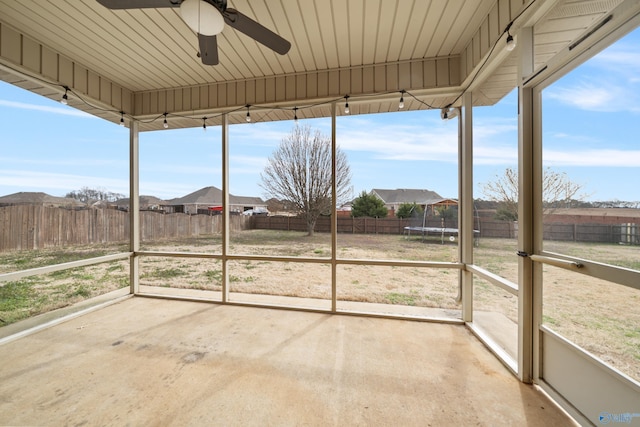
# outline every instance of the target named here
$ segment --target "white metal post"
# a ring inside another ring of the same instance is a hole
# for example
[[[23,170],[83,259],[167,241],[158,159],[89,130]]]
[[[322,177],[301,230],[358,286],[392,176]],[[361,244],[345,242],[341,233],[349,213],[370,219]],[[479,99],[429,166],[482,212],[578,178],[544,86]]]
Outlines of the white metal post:
[[[534,165],[532,88],[523,86],[523,79],[533,73],[533,30],[530,26],[520,30],[518,36],[518,120],[518,255],[518,285],[519,289],[518,302],[518,375],[520,380],[528,383],[532,381],[533,329],[533,261],[527,256],[534,252],[534,206],[535,202],[534,187]]]
[[[332,313],[337,311],[337,265],[336,261],[337,247],[337,192],[336,171],[337,167],[336,162],[336,152],[337,148],[336,133],[337,102],[333,102],[331,105],[331,143],[332,145],[331,150],[332,156],[331,161],[332,175],[332,186],[331,190],[332,198],[331,231],[331,293],[332,297],[331,308]]]
[[[130,231],[129,235],[130,267],[130,293],[135,294],[139,292],[139,258],[137,255],[140,249],[140,222],[139,189],[139,122],[136,120],[131,120],[130,125],[129,158],[129,213]]]
[[[532,131],[533,157],[532,155],[533,167],[534,201],[533,206],[533,254],[539,254],[543,248],[543,207],[542,203],[543,197],[542,193],[543,181],[542,146],[542,115],[541,94],[539,90],[533,90],[532,103],[533,126]],[[542,325],[543,307],[543,271],[541,263],[533,263],[532,268],[532,341],[532,381],[536,382],[541,374],[541,354],[542,350],[540,326]]]
[[[462,97],[462,106],[459,117],[459,190],[459,228],[460,262],[466,266],[473,264],[473,244],[474,240],[473,213],[473,134],[472,111],[472,92],[465,92]],[[473,274],[465,268],[461,271],[462,281],[462,317],[464,322],[471,322],[473,318]]]
[[[227,114],[222,114],[222,131],[221,135],[222,153],[222,205],[223,209],[222,216],[222,279],[222,302],[228,302],[229,296],[228,265],[228,261],[227,257],[229,250],[230,229],[229,224],[230,219],[229,204],[229,122]]]

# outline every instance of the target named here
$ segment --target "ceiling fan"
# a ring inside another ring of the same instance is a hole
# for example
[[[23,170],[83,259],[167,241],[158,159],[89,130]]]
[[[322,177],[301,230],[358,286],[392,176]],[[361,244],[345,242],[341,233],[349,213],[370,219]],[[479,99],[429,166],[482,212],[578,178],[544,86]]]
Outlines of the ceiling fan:
[[[198,34],[199,46],[199,55],[204,65],[217,65],[219,62],[216,35],[222,31],[225,23],[267,47],[282,55],[286,54],[291,47],[291,43],[252,19],[232,8],[227,8],[227,0],[96,0],[102,5],[110,9],[172,8],[180,8],[180,15],[187,25]]]

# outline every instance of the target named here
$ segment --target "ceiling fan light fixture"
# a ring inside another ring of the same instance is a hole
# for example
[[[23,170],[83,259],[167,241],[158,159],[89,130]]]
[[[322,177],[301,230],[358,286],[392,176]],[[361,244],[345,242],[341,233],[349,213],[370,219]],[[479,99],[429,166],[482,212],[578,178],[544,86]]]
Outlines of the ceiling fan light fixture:
[[[219,34],[224,29],[224,18],[218,9],[208,2],[201,0],[184,0],[180,5],[180,13],[182,18],[189,27],[196,33],[206,36],[211,36]]]

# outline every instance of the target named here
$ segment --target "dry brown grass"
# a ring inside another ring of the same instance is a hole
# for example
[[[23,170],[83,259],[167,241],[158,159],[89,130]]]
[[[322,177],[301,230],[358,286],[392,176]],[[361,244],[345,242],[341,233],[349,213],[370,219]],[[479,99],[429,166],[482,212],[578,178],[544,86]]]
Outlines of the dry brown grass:
[[[640,291],[562,269],[545,266],[544,308],[543,312],[544,324],[632,377],[640,379]],[[458,292],[458,273],[456,269],[360,265],[337,265],[337,296],[339,301],[357,301],[407,306],[460,309],[456,299]],[[30,278],[10,284],[20,303],[9,307],[3,294],[0,317],[9,322],[68,304],[126,285],[128,278],[126,260]],[[331,299],[331,263],[276,262],[264,260],[236,260],[228,262],[230,291],[234,292],[322,299]],[[420,238],[407,239],[396,235],[366,235],[340,234],[338,238],[337,257],[341,259],[363,259],[455,262],[459,259],[457,246],[448,242],[442,244],[436,237],[423,242]],[[220,260],[182,257],[141,257],[141,285],[219,291],[221,287],[222,269]],[[302,233],[254,230],[233,234],[230,243],[230,252],[235,255],[291,256],[317,259],[330,257],[331,246],[330,235],[318,234],[311,238]],[[482,239],[474,251],[475,263],[512,281],[517,283],[517,258],[515,241],[503,239]],[[638,248],[614,245],[595,245],[549,242],[546,248],[554,251],[638,269]],[[517,322],[517,297],[477,278],[474,305],[476,310],[500,313],[513,322]],[[203,239],[146,244],[144,249],[173,252],[221,253],[220,238]],[[45,250],[40,255],[54,260]],[[9,290],[6,284],[0,291]]]

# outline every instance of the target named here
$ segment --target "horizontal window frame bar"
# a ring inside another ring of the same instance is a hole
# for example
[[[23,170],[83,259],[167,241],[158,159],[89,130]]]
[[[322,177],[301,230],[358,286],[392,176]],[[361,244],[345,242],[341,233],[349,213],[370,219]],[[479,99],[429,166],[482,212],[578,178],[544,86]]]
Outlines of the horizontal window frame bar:
[[[197,258],[227,260],[238,260],[282,262],[305,263],[328,264],[336,263],[338,265],[362,265],[385,266],[413,267],[426,268],[435,268],[463,270],[465,265],[459,262],[422,261],[400,260],[374,260],[339,258],[335,259],[328,257],[302,257],[280,256],[256,255],[228,255],[205,253],[183,252],[138,251],[134,253],[135,256],[168,257]]]
[[[18,280],[27,277],[36,275],[52,273],[63,270],[87,266],[129,258],[134,254],[131,252],[124,252],[120,253],[107,255],[80,260],[29,269],[8,273],[0,274],[0,287],[6,282]]]
[[[551,265],[569,270],[582,274],[640,290],[640,271],[627,268],[588,260],[552,252],[543,251],[538,255],[530,255],[531,261]]]
[[[492,284],[504,290],[513,295],[518,296],[519,290],[518,285],[500,276],[474,264],[466,265],[466,270],[475,274],[486,280]]]

